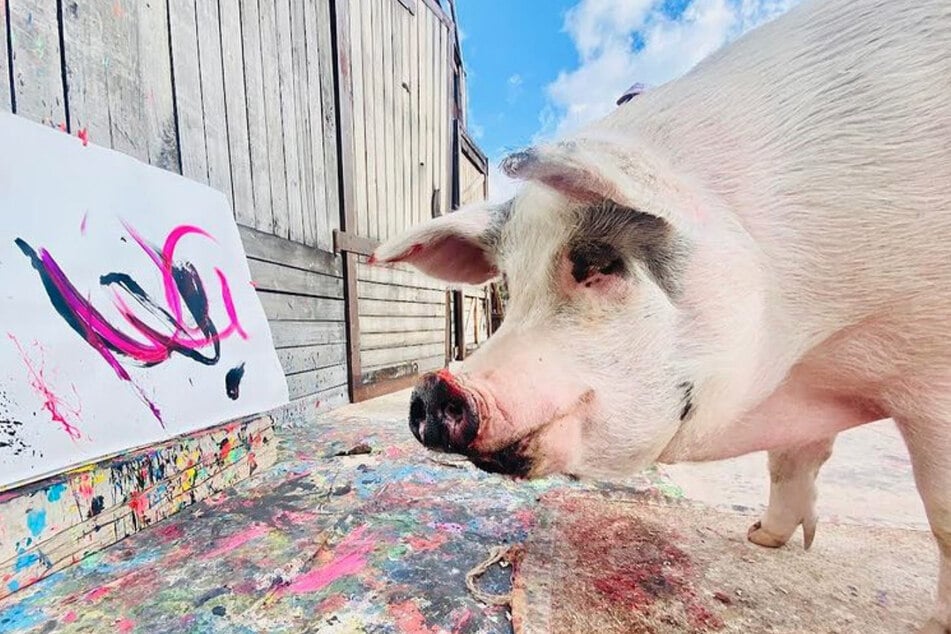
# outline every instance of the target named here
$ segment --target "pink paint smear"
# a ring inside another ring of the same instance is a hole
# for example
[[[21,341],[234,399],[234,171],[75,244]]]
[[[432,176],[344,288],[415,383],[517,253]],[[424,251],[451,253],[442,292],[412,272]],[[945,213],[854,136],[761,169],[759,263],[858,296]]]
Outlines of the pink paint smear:
[[[81,417],[81,405],[73,406],[53,391],[45,375],[45,371],[41,348],[37,342],[33,344],[39,351],[41,361],[39,367],[35,366],[17,339],[12,333],[8,333],[8,337],[15,345],[28,372],[31,385],[43,401],[43,408],[47,411],[54,422],[59,423],[65,432],[74,440],[80,439],[82,435],[78,427],[69,420],[71,418],[75,420]],[[74,385],[70,387],[78,403],[79,398]]]
[[[214,549],[203,555],[202,559],[208,560],[217,558],[232,551],[249,542],[259,538],[266,534],[271,530],[266,525],[256,524],[246,530],[230,537],[223,541]]]
[[[334,558],[328,563],[299,576],[285,588],[286,592],[296,594],[310,593],[320,590],[340,578],[355,574],[365,567],[367,563],[367,556],[374,550],[374,541],[366,536],[366,527],[359,527],[353,531],[339,544],[335,550]]]

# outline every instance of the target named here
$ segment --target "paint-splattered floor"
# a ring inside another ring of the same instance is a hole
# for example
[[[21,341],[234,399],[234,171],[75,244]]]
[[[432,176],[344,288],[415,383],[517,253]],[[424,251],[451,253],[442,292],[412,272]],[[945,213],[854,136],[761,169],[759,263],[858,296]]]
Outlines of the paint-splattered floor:
[[[540,528],[536,499],[554,490],[592,491],[605,498],[654,499],[689,497],[754,517],[765,499],[765,459],[759,455],[723,464],[685,467],[645,473],[623,486],[585,486],[558,480],[520,484],[484,474],[463,463],[434,458],[415,443],[405,427],[406,393],[339,410],[308,426],[281,430],[281,454],[277,466],[226,492],[0,602],[0,632],[359,632],[456,633],[511,632],[507,608],[481,605],[468,593],[464,576],[498,545],[523,542]],[[923,518],[899,440],[885,428],[876,425],[840,442],[840,453],[825,472],[823,519],[922,527]],[[482,583],[487,591],[507,591],[507,573],[497,570]],[[855,498],[873,500],[855,513]]]

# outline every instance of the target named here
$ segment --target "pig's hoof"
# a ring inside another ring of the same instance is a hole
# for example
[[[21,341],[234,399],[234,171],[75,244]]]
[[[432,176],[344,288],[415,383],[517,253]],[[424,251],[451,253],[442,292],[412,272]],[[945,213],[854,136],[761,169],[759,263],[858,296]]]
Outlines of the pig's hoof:
[[[749,541],[763,547],[772,548],[777,548],[782,546],[788,541],[788,537],[784,537],[775,534],[763,528],[761,522],[757,520],[749,529],[747,535]]]
[[[772,548],[778,548],[786,544],[798,525],[794,525],[788,530],[783,533],[780,533],[764,528],[761,521],[756,521],[748,530],[747,536],[749,541],[763,547]],[[813,516],[805,519],[800,522],[803,529],[803,540],[804,550],[809,550],[814,540],[817,523],[817,518]]]

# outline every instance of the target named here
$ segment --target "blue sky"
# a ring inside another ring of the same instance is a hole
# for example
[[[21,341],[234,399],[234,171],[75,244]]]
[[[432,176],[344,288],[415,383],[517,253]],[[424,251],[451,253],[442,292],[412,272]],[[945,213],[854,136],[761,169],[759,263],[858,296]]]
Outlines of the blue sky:
[[[609,112],[626,87],[637,81],[656,86],[681,75],[706,56],[748,30],[785,12],[799,0],[456,0],[462,39],[462,48],[468,76],[469,130],[495,167],[506,153],[539,140],[560,136]],[[490,198],[499,199],[510,196],[514,185],[493,169],[490,174]]]

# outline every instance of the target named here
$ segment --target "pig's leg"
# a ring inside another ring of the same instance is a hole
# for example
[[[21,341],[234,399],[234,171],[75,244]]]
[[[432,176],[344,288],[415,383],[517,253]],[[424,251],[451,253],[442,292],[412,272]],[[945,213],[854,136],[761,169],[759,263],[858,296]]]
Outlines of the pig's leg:
[[[943,423],[950,418],[944,415],[939,424],[916,425],[900,420],[899,425],[910,453],[916,484],[924,504],[927,516],[939,548],[940,562],[936,607],[932,617],[920,632],[931,634],[951,634],[951,457],[951,427]]]
[[[769,452],[770,491],[768,507],[762,518],[751,526],[748,532],[749,540],[759,545],[774,548],[784,545],[799,526],[803,527],[804,548],[809,549],[814,538],[817,520],[815,505],[817,497],[816,479],[820,468],[831,456],[834,437],[803,445]]]

